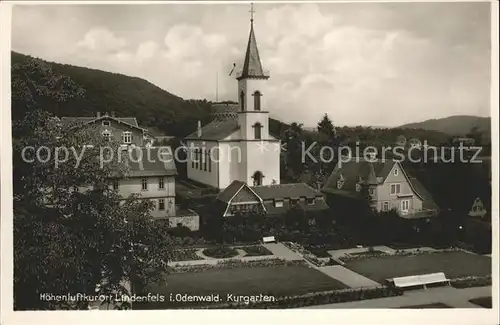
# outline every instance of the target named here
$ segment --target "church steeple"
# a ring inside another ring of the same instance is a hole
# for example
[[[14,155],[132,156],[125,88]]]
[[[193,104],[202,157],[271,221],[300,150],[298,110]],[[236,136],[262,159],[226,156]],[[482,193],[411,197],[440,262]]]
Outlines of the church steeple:
[[[253,8],[253,4],[252,2],[250,11],[251,15],[251,19],[250,20],[251,24],[249,38],[242,70],[240,75],[238,76],[238,80],[246,78],[262,78],[266,79],[270,77],[264,73],[260,59],[257,43],[253,27],[254,16],[253,16],[255,12]]]

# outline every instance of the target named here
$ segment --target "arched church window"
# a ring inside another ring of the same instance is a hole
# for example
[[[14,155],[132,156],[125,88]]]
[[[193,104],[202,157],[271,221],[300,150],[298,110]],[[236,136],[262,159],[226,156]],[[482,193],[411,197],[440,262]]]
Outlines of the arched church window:
[[[259,90],[255,91],[253,95],[254,97],[254,110],[256,111],[260,111],[261,109],[261,97],[262,95]]]
[[[256,171],[253,175],[253,186],[258,186],[262,185],[263,176],[262,172],[258,171]]]
[[[261,131],[262,125],[258,122],[253,125],[254,129],[254,138],[258,140],[262,139],[261,138]]]
[[[241,111],[245,111],[245,94],[243,90],[240,93],[240,99]]]

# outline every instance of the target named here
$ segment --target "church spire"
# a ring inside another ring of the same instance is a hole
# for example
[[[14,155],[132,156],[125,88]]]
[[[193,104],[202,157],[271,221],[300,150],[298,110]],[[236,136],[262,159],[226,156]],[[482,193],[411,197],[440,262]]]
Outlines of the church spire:
[[[255,13],[252,2],[250,12],[251,14],[250,19],[251,25],[250,29],[250,33],[245,56],[243,67],[241,74],[237,79],[252,78],[263,78],[267,79],[269,77],[263,71],[261,63],[258,49],[253,27],[254,17],[254,13]]]

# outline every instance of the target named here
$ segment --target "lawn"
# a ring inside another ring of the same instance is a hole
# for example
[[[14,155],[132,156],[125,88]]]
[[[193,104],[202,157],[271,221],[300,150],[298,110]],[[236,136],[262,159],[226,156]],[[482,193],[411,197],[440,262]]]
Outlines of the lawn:
[[[348,288],[343,283],[339,282],[320,272],[307,266],[280,266],[224,269],[210,270],[192,273],[174,273],[167,276],[167,284],[150,286],[147,291],[153,294],[163,294],[168,298],[170,294],[185,293],[192,295],[203,295],[220,294],[221,300],[225,300],[227,294],[242,295],[272,295],[276,297],[291,295],[298,295],[307,293]],[[162,303],[134,304],[134,309],[155,309],[188,307],[188,303],[178,303],[167,301]]]
[[[488,297],[482,297],[469,300],[471,303],[475,304],[484,308],[492,308],[492,297],[490,296]]]
[[[453,308],[443,303],[441,303],[437,302],[439,303],[434,303],[418,305],[406,306],[400,307],[398,308],[407,309],[415,309],[432,308],[430,309],[437,308]]]
[[[348,261],[345,266],[355,272],[381,283],[390,278],[440,272],[444,272],[447,277],[451,279],[467,276],[486,276],[491,274],[491,258],[483,256],[471,254],[459,251],[445,252],[408,256],[384,256],[372,258]]]

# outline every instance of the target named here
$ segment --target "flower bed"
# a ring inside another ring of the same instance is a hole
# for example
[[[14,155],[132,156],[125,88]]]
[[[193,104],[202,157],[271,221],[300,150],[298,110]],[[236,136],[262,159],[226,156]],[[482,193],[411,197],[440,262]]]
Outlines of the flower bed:
[[[469,276],[471,277],[466,277],[454,279],[450,281],[451,286],[455,288],[465,288],[476,287],[491,286],[492,284],[492,280],[491,276],[482,277],[474,276]]]
[[[246,261],[238,259],[231,259],[220,261],[216,264],[191,265],[177,266],[169,271],[172,273],[179,273],[202,272],[211,269],[220,269],[241,268],[262,267],[285,266],[290,266],[307,265],[303,260],[287,260],[276,258],[271,258],[269,259],[265,259],[249,261]]]
[[[324,258],[331,257],[326,248],[321,246],[311,246],[313,245],[309,246],[306,249],[317,257],[322,258]]]
[[[238,303],[215,305],[208,306],[204,308],[230,309],[238,308],[259,309],[273,309],[296,308],[300,308],[308,306],[347,302],[397,296],[402,295],[402,291],[396,288],[380,287],[375,287],[373,288],[337,290],[305,294],[297,296],[278,297],[273,301],[263,301],[252,303]]]
[[[182,261],[196,260],[200,260],[204,259],[196,254],[197,249],[180,249],[178,250],[174,250],[171,255],[169,260],[175,262]]]
[[[238,256],[239,254],[236,250],[230,247],[222,246],[216,246],[218,247],[214,247],[208,248],[203,250],[203,254],[206,256],[214,258],[232,258]]]
[[[237,247],[245,251],[245,255],[243,256],[269,256],[274,254],[271,251],[265,247],[261,245],[254,245],[256,246],[251,246]]]

